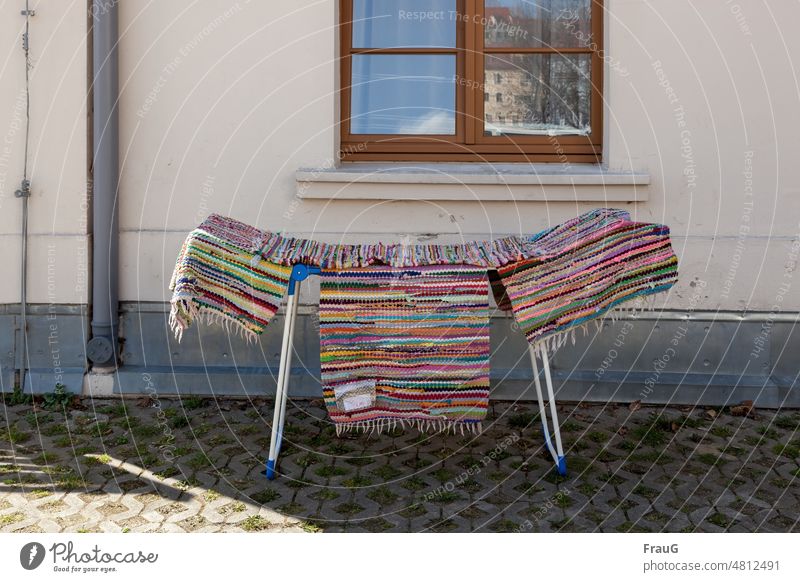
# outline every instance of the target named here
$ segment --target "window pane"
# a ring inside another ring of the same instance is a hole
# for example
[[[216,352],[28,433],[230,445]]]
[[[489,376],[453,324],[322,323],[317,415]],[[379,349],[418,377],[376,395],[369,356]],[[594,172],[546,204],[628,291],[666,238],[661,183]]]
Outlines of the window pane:
[[[489,48],[506,47],[545,47],[568,48],[574,47],[585,48],[592,46],[591,31],[591,0],[486,0],[484,28],[485,47]]]
[[[490,99],[484,103],[486,135],[586,135],[590,132],[591,74],[590,54],[571,55],[541,54],[509,54],[505,55],[485,55],[485,89]]]
[[[459,19],[456,10],[456,0],[353,0],[353,48],[433,47],[440,48],[454,48],[456,44],[456,25]]]
[[[456,55],[376,55],[358,54],[352,56],[351,121],[351,134],[455,134],[455,85]]]

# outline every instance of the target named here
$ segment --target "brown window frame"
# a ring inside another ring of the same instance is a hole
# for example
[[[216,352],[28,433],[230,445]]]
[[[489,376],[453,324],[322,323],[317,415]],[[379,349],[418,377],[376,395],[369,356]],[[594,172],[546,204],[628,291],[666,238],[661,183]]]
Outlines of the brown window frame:
[[[463,16],[458,20],[456,48],[397,48],[381,49],[352,47],[352,0],[340,0],[341,124],[340,157],[341,161],[511,162],[542,162],[601,163],[602,157],[603,59],[603,0],[592,0],[591,21],[592,42],[585,48],[484,48],[483,43],[484,0],[457,0],[457,9]],[[484,84],[483,77],[484,55],[506,53],[591,54],[591,68],[590,135],[534,136],[485,136],[483,131],[484,109]],[[456,83],[456,131],[454,135],[350,134],[351,59],[353,54],[455,54],[457,74],[460,81]]]

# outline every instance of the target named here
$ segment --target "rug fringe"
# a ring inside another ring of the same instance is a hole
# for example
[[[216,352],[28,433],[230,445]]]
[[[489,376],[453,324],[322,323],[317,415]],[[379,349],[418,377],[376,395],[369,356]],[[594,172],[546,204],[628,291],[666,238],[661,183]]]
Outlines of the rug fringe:
[[[171,305],[168,323],[177,341],[181,342],[185,330],[195,321],[199,321],[209,325],[221,325],[229,334],[233,334],[251,343],[257,342],[258,334],[249,329],[236,319],[223,313],[203,307],[191,298],[182,297],[171,300]]]
[[[456,435],[460,429],[461,435],[480,435],[483,430],[481,422],[472,422],[452,420],[441,418],[420,419],[388,418],[377,418],[362,421],[339,423],[334,423],[336,436],[339,437],[348,433],[361,432],[370,436],[375,433],[382,434],[384,430],[389,431],[396,429],[399,425],[401,429],[414,428],[423,433],[443,433]]]
[[[326,269],[340,269],[362,268],[377,264],[382,264],[400,268],[434,264],[461,264],[492,268],[541,256],[542,250],[537,244],[544,236],[570,238],[576,230],[588,222],[607,227],[616,223],[631,221],[630,213],[620,209],[598,208],[534,235],[526,236],[507,236],[496,239],[441,245],[419,243],[409,244],[404,242],[357,244],[336,244],[289,236],[273,232],[260,230],[234,219],[211,213],[196,230],[210,233],[217,236],[235,238],[251,253],[250,263],[254,266],[260,259],[283,265],[291,265],[299,263],[313,264]]]
[[[608,310],[601,316],[573,327],[552,333],[542,338],[535,340],[532,344],[538,356],[541,356],[542,349],[546,351],[548,356],[552,356],[571,339],[572,346],[576,344],[576,335],[578,330],[582,330],[585,337],[589,332],[589,325],[595,325],[596,331],[600,332],[604,320],[610,319],[612,324],[616,324],[623,315],[633,319],[640,317],[643,313],[656,311],[657,294],[651,293],[647,295],[639,296],[625,304]]]

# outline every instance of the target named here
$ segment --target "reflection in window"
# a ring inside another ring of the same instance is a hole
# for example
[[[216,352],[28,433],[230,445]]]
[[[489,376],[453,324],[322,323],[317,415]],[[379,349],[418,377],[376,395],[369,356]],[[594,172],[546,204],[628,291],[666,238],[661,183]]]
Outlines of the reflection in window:
[[[552,47],[569,48],[584,48],[591,45],[591,0],[486,0],[485,14],[484,43],[487,48],[515,47],[546,48]]]
[[[485,105],[485,134],[490,135],[505,135],[514,134],[543,135],[588,134],[590,130],[590,112],[591,92],[589,55],[525,54],[487,55],[485,62],[485,77],[487,81],[500,75],[503,79],[504,90],[509,98],[501,99],[502,94],[498,93],[496,101]],[[492,118],[498,119],[493,125]]]
[[[441,48],[454,48],[456,44],[456,30],[458,22],[455,0],[404,0],[400,2],[396,0],[353,0],[353,47],[360,48],[436,47]]]
[[[351,134],[455,134],[455,75],[456,59],[454,55],[419,55],[357,54],[352,57],[351,122]]]

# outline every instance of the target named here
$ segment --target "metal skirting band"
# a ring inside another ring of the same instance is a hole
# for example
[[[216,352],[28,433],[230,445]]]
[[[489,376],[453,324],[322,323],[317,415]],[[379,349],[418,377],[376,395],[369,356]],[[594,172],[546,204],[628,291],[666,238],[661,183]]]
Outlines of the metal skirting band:
[[[711,311],[663,309],[664,310],[639,312],[635,319],[652,321],[656,320],[669,321],[687,320],[691,321],[718,322],[755,322],[800,323],[800,312],[791,311],[787,312],[749,311],[744,312],[734,311]],[[169,313],[169,304],[158,302],[142,302],[140,303],[124,303],[121,307],[122,313]],[[305,315],[316,313],[318,307],[314,304],[302,303],[298,306],[298,314]],[[617,310],[620,319],[630,319],[631,315],[624,307]],[[499,312],[495,317],[505,318],[509,316]]]
[[[85,345],[89,336],[88,325],[88,305],[29,304],[27,309],[28,349],[24,387],[27,393],[52,393],[59,384],[71,392],[80,393],[83,386],[83,380],[86,369]],[[11,392],[15,388],[16,372],[20,367],[22,354],[22,325],[19,304],[2,304],[0,308],[0,391]]]
[[[634,315],[623,312],[615,323],[605,320],[599,330],[576,334],[576,341],[561,348],[551,360],[557,397],[565,401],[631,402],[722,405],[752,398],[762,407],[800,406],[799,365],[795,355],[800,352],[800,332],[794,332],[800,313],[756,313],[663,311]],[[123,364],[113,379],[113,394],[123,394],[269,396],[275,391],[283,318],[280,312],[259,341],[251,344],[219,326],[196,325],[177,343],[168,328],[166,303],[126,303],[122,307]],[[50,392],[58,379],[71,391],[81,391],[88,326],[85,306],[60,306],[55,317],[48,306],[32,306],[28,319],[32,369],[29,384],[38,392]],[[526,342],[505,313],[492,316],[492,397],[499,399],[535,399]],[[320,397],[319,372],[319,340],[315,308],[309,305],[301,307],[295,331],[296,346],[289,397]],[[12,391],[16,346],[19,339],[18,306],[0,306],[0,391]]]

